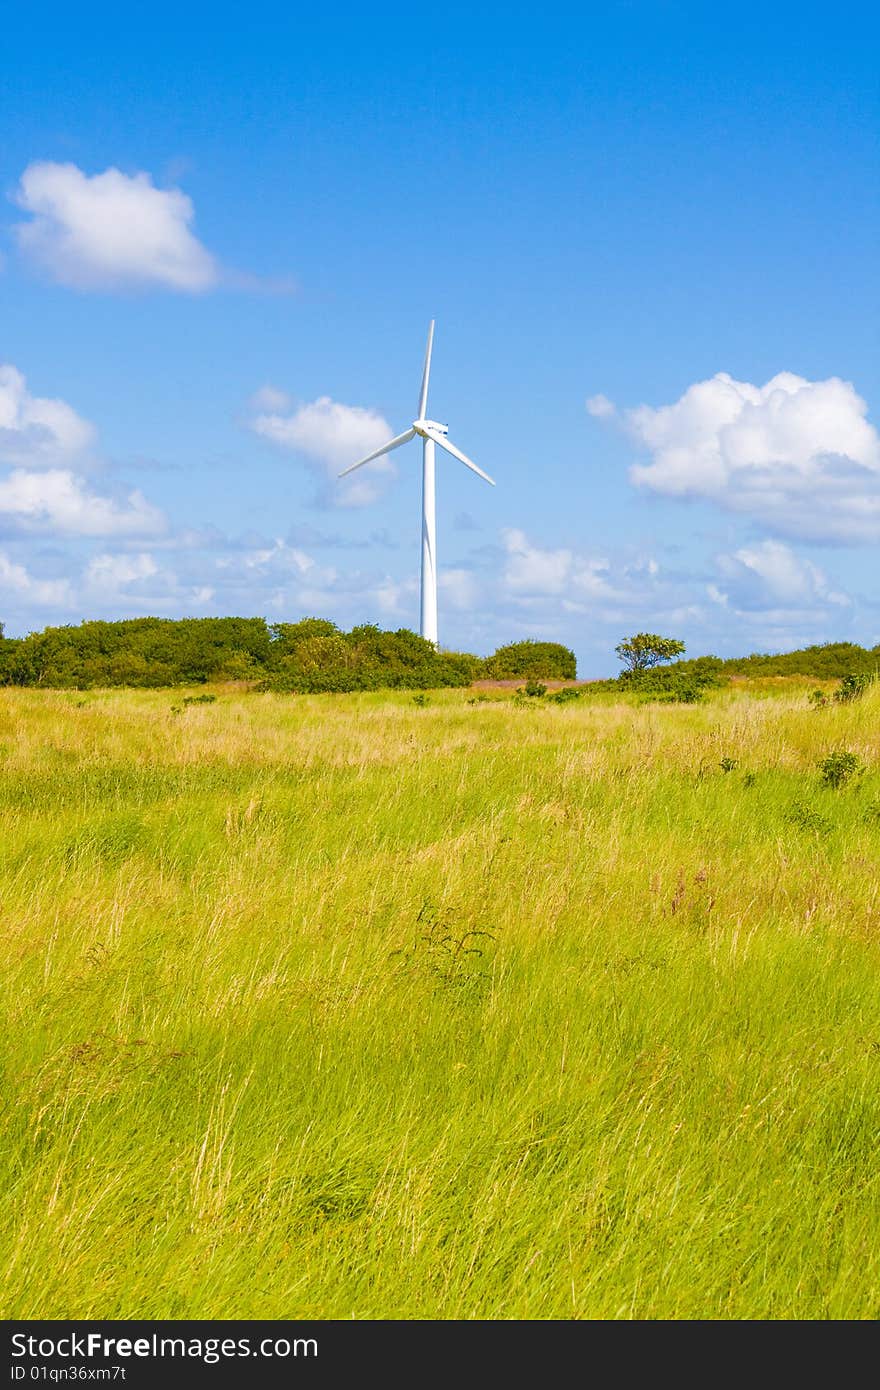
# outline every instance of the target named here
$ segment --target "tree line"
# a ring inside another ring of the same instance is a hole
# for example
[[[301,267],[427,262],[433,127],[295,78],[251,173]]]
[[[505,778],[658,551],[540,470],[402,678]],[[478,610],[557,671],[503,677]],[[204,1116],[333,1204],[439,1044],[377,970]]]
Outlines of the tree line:
[[[386,688],[415,689],[466,686],[479,679],[574,680],[577,674],[574,652],[559,643],[529,640],[506,644],[484,659],[466,652],[438,651],[432,644],[407,628],[389,632],[369,623],[345,631],[331,621],[312,617],[293,623],[268,623],[264,618],[172,618],[144,617],[113,622],[97,621],[48,628],[19,639],[5,638],[0,623],[0,685],[82,688],[122,686],[156,688],[241,680],[265,689],[297,693],[340,692]],[[805,676],[823,680],[875,674],[880,666],[880,645],[868,650],[848,641],[815,645],[784,654],[754,654],[739,658],[701,657],[683,660],[683,641],[640,632],[624,640],[614,649],[624,668],[616,680],[591,683],[591,692],[623,686],[646,696],[679,700],[699,699],[705,690],[732,676]]]
[[[461,652],[439,651],[428,641],[410,630],[386,631],[368,623],[345,631],[329,620],[310,618],[294,623],[268,623],[262,618],[230,618],[168,619],[149,617],[110,622],[87,621],[77,625],[50,627],[21,639],[4,639],[0,625],[0,684],[56,688],[129,687],[155,688],[238,680],[254,682],[264,689],[305,693],[391,688],[425,689],[468,685],[476,679],[576,678],[574,652],[558,643],[530,641],[507,644],[485,659]]]
[[[624,687],[644,698],[682,702],[699,701],[712,686],[722,685],[732,677],[804,676],[817,679],[834,679],[857,684],[860,691],[876,677],[880,668],[880,644],[871,650],[849,642],[818,644],[783,654],[755,653],[745,657],[723,659],[713,655],[684,659],[685,644],[679,640],[646,633],[639,633],[622,641],[614,650],[624,668],[616,680],[596,683],[591,689]]]

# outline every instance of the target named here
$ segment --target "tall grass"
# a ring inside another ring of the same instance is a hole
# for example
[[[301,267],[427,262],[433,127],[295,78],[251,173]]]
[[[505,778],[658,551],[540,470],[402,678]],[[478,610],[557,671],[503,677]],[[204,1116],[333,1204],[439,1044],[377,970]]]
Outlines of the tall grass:
[[[166,692],[0,692],[0,942],[3,948],[0,1274],[5,1317],[670,1318],[870,1318],[880,1312],[878,1165],[880,1037],[880,691],[850,705],[810,711],[801,687],[751,693],[743,686],[695,707],[631,706],[603,697],[551,708],[441,693],[419,708],[407,695],[286,698],[222,693],[215,703],[185,706]],[[839,789],[823,782],[818,763],[840,748],[856,753],[867,771]]]

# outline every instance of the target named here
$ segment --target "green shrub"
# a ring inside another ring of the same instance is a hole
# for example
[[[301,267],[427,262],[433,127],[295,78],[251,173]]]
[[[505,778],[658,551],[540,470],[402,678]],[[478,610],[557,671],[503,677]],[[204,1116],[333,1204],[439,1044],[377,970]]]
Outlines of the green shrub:
[[[329,620],[311,617],[303,619],[296,623],[274,623],[268,629],[272,645],[273,657],[278,660],[289,655],[304,641],[316,637],[331,637],[340,633],[336,624]]]
[[[361,625],[346,633],[320,620],[309,620],[308,624],[291,625],[283,638],[283,654],[261,684],[261,689],[292,693],[336,693],[384,689],[419,690],[470,685],[479,660],[467,654],[438,652],[433,644],[410,630],[385,631],[373,625]]]
[[[880,664],[880,646],[868,650],[852,643],[828,643],[779,654],[754,654],[744,657],[722,659],[715,656],[707,656],[675,662],[675,668],[684,673],[697,669],[713,669],[720,678],[738,675],[754,678],[776,676],[804,676],[827,680],[844,678],[848,673],[874,674]]]
[[[817,834],[828,834],[833,828],[833,822],[827,817],[803,801],[798,800],[791,805],[785,815],[786,821],[800,829]]]
[[[676,665],[668,667],[624,672],[618,677],[618,684],[628,691],[647,701],[667,703],[696,703],[703,699],[706,690],[718,684],[716,674],[708,669],[683,672]]]
[[[576,660],[573,651],[557,643],[537,641],[529,639],[499,647],[496,652],[481,663],[479,675],[488,679],[514,679],[530,677],[537,679],[576,679]]]
[[[217,680],[255,680],[264,689],[303,692],[368,690],[383,688],[420,689],[471,684],[482,662],[467,653],[439,653],[432,643],[405,629],[387,633],[373,625],[363,625],[346,634],[327,619],[307,618],[298,623],[267,625],[263,618],[181,619],[142,618],[115,622],[86,622],[77,626],[51,627],[20,640],[0,639],[0,684],[82,689],[119,686],[152,688],[199,684]]]
[[[828,786],[838,789],[843,787],[864,770],[864,765],[858,754],[847,750],[838,750],[828,755],[820,761],[819,766],[823,782]]]
[[[568,686],[551,693],[547,697],[548,701],[559,704],[563,704],[578,700],[584,695],[588,687],[576,687]]]
[[[695,703],[704,699],[705,687],[697,681],[679,678],[679,679],[669,682],[668,686],[659,688],[656,693],[648,696],[650,700],[668,703]]]
[[[258,679],[264,674],[265,664],[257,660],[250,652],[234,652],[218,669],[214,678],[221,681],[241,681]]]
[[[838,703],[849,703],[863,696],[874,680],[873,674],[868,672],[852,672],[844,676],[839,687],[834,693],[834,700]]]
[[[264,669],[270,659],[270,633],[263,618],[212,618],[175,620],[149,617],[113,622],[84,622],[76,626],[49,627],[20,640],[4,663],[0,677],[5,683],[63,688],[89,688],[95,686],[128,686],[151,687],[202,683],[218,678],[229,663],[247,662],[251,668]]]
[[[726,659],[720,664],[724,674],[734,674],[752,677],[797,675],[825,679],[841,678],[852,672],[873,673],[880,662],[880,646],[869,650],[845,641],[810,646],[787,653],[775,654],[756,653],[747,657]]]

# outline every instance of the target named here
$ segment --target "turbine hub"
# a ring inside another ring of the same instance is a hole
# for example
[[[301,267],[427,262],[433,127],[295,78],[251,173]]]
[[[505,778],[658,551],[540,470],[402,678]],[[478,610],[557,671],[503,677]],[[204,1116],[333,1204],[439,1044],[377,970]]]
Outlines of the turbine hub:
[[[427,419],[421,419],[413,422],[413,427],[417,433],[423,437],[426,437],[426,426],[438,433],[444,436],[448,435],[448,425]]]

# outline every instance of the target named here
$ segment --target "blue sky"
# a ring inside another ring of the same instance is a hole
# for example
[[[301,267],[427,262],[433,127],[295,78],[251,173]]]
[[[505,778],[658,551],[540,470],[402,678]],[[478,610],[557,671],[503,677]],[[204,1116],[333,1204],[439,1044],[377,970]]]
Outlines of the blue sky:
[[[499,484],[492,490],[445,455],[438,469],[441,643],[483,652],[521,636],[548,637],[574,646],[583,676],[613,672],[615,642],[641,628],[684,637],[690,652],[744,653],[835,639],[880,642],[876,554],[880,531],[878,296],[878,24],[871,8],[650,3],[417,7],[175,6],[23,6],[5,20],[0,295],[0,613],[8,634],[88,617],[233,613],[417,627],[420,463],[416,445],[393,454],[393,464],[336,485],[336,471],[414,418],[428,319],[438,320],[429,411]]]

